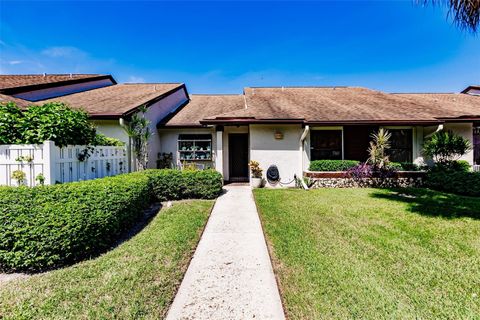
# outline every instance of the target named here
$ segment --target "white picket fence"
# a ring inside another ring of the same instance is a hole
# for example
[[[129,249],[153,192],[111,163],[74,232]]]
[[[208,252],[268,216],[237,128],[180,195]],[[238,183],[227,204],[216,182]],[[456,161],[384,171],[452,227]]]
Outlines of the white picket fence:
[[[473,171],[476,172],[480,172],[480,165],[473,165],[472,168]]]
[[[128,172],[128,164],[127,151],[125,147],[103,146],[97,146],[87,152],[89,156],[80,161],[78,156],[85,153],[86,146],[69,146],[62,148],[56,147],[52,141],[45,141],[42,145],[0,145],[0,185],[17,186],[18,182],[13,176],[15,171],[19,170],[25,173],[25,180],[21,183],[28,186],[34,186],[39,184],[39,174],[44,176],[44,185],[94,179]]]

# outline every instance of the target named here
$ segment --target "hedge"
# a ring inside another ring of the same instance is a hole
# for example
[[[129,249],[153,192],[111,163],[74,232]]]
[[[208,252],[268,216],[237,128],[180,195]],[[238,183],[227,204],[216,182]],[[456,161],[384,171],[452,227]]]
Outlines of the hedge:
[[[433,169],[427,173],[425,186],[435,190],[447,192],[461,195],[472,196],[480,196],[480,173],[476,172],[469,172],[458,170]]]
[[[14,271],[42,271],[60,267],[94,256],[110,248],[119,238],[126,231],[139,220],[144,208],[150,204],[155,197],[160,200],[176,200],[186,198],[214,198],[221,192],[223,180],[221,174],[213,170],[195,171],[160,170],[145,171],[86,181],[46,186],[30,187],[0,187],[0,270],[9,272]]]
[[[191,199],[197,198],[208,199],[212,199],[216,197],[221,193],[223,184],[223,178],[220,173],[212,169],[198,171],[200,170],[185,170],[181,171],[172,169],[166,169],[162,170],[147,170],[143,172],[150,177],[152,185],[153,193],[157,200],[162,201],[168,200]]]
[[[46,270],[75,262],[105,250],[117,240],[120,234],[130,227],[140,216],[144,207],[150,203],[151,191],[148,177],[139,175],[122,175],[101,179],[48,186],[30,187],[0,187],[0,268],[6,270]]]
[[[359,161],[353,160],[313,160],[315,161],[311,161],[309,168],[310,171],[346,171],[354,167],[359,164]]]
[[[397,171],[420,171],[422,168],[419,166],[413,163],[407,162],[390,162],[388,165],[388,167]]]

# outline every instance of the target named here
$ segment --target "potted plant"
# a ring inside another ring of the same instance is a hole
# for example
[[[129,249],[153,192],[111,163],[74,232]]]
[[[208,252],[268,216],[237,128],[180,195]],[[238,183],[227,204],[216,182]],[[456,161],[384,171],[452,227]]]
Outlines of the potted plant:
[[[249,165],[251,173],[251,177],[250,181],[253,188],[260,188],[262,185],[263,180],[262,177],[262,171],[263,171],[260,167],[258,162],[253,160],[251,160],[248,165]]]

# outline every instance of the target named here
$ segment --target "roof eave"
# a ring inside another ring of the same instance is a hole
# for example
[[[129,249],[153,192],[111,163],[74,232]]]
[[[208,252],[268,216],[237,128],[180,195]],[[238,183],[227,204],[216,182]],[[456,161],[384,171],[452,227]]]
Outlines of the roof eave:
[[[200,121],[201,124],[213,124],[234,125],[257,124],[303,124],[305,119],[258,119],[251,117],[247,118],[225,118],[209,119],[205,119]]]
[[[444,121],[435,119],[419,120],[390,120],[341,120],[327,121],[313,120],[305,121],[305,124],[310,125],[379,125],[377,124],[386,125],[424,125],[431,124],[435,125],[443,122]]]
[[[22,86],[13,87],[1,89],[0,92],[8,95],[12,95],[20,93],[43,89],[52,88],[61,86],[74,84],[94,81],[108,79],[112,81],[113,85],[117,84],[116,80],[110,75],[99,75],[85,78],[64,80],[62,81],[53,82],[38,84]]]
[[[181,83],[176,87],[170,90],[165,92],[160,95],[141,104],[135,107],[128,110],[122,114],[122,117],[127,118],[131,117],[136,111],[143,106],[147,107],[147,108],[153,104],[174,93],[182,89],[185,91],[188,100],[188,93],[186,89],[185,83]]]

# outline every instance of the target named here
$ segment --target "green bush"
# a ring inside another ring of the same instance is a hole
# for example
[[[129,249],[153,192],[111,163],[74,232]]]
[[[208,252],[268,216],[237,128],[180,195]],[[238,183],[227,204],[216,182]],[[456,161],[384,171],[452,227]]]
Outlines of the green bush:
[[[118,139],[109,137],[108,137],[103,134],[99,133],[97,133],[92,143],[93,145],[98,146],[123,146],[126,144]]]
[[[87,113],[81,110],[73,109],[62,103],[53,102],[42,105],[33,105],[22,111],[13,103],[1,104],[0,109],[0,143],[5,144],[40,144],[47,140],[54,141],[57,146],[76,145],[88,145],[92,143],[95,137],[95,128],[89,120]]]
[[[221,193],[223,184],[223,176],[217,171],[213,169],[209,169],[207,170],[186,170],[181,172],[184,174],[185,188],[185,193],[184,197],[189,198],[212,199],[217,197]]]
[[[221,192],[223,184],[223,178],[221,174],[213,169],[203,170],[185,170],[181,171],[173,169],[165,169],[161,170],[148,170],[138,173],[147,175],[150,177],[154,196],[160,201],[186,199],[191,198],[212,199],[218,196]]]
[[[213,170],[147,170],[138,172],[99,179],[48,186],[28,187],[0,187],[0,271],[39,271],[51,269],[70,264],[98,254],[108,249],[127,230],[139,219],[143,211],[155,198],[161,201],[194,198],[212,199],[219,195],[222,189],[223,179],[221,174]]]
[[[0,187],[0,269],[7,271],[21,270],[28,271],[46,270],[73,263],[97,254],[107,249],[117,240],[119,236],[134,224],[142,213],[142,209],[150,203],[152,193],[147,175],[126,174],[101,179],[48,186],[30,187]]]
[[[0,103],[0,144],[14,144],[21,140],[20,129],[20,120],[23,116],[22,111],[17,107],[15,103],[9,102],[7,103]]]
[[[359,161],[353,160],[313,160],[315,161],[311,161],[309,168],[310,171],[346,171],[354,167],[359,164]]]
[[[469,152],[472,148],[472,146],[469,140],[449,130],[442,130],[434,133],[424,142],[423,149],[423,154],[432,159],[437,163],[445,163],[457,160],[462,156]]]
[[[476,172],[470,172],[448,168],[436,166],[427,173],[426,180],[426,186],[432,189],[461,195],[474,196],[480,196],[480,173]]]
[[[390,162],[387,166],[397,171],[417,171],[421,170],[421,167],[413,163],[407,162]]]

